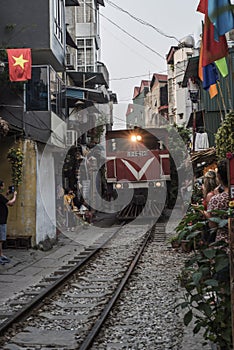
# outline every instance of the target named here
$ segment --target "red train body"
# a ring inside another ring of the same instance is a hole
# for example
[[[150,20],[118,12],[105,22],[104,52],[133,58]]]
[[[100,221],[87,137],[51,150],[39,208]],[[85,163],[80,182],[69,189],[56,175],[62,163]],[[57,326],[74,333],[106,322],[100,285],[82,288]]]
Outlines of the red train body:
[[[148,187],[150,182],[165,182],[166,180],[170,180],[170,164],[168,148],[168,133],[166,129],[150,129],[146,130],[138,128],[131,130],[125,130],[111,131],[107,132],[106,137],[107,175],[107,182],[115,184],[128,183],[129,186],[134,188],[143,187]],[[139,141],[134,138],[140,136]]]
[[[124,190],[125,192],[129,189],[134,189],[134,197],[132,203],[139,204],[139,195],[141,198],[140,202],[142,203],[142,195],[146,198],[150,191],[152,199],[156,198],[157,204],[160,202],[160,195],[164,187],[164,194],[166,185],[170,180],[170,161],[168,147],[168,132],[165,128],[147,129],[136,128],[131,130],[114,130],[106,133],[106,170],[107,182],[110,186],[112,183],[113,188],[119,191]]]

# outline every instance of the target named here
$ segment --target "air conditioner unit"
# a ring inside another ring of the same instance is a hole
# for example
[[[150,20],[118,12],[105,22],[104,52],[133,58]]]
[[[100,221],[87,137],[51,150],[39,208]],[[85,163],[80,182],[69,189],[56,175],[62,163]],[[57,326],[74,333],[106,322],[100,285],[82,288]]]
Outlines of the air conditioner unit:
[[[74,130],[67,130],[66,133],[66,146],[76,146],[77,144],[77,132]]]
[[[75,69],[75,55],[72,53],[67,53],[66,56],[66,65],[67,69]]]

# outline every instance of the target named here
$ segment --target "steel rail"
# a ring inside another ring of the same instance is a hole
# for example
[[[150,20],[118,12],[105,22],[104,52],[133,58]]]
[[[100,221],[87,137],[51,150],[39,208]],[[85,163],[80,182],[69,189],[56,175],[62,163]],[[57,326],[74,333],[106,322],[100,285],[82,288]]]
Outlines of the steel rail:
[[[130,263],[124,275],[113,294],[109,301],[103,310],[87,336],[80,346],[76,349],[83,350],[88,350],[94,341],[96,336],[97,336],[100,331],[102,326],[113,307],[118,299],[126,284],[129,278],[133,272],[148,242],[151,237],[153,231],[151,228],[146,234],[142,243],[140,247],[135,256]]]
[[[37,294],[39,295],[34,296],[32,300],[27,303],[24,307],[11,315],[4,321],[0,325],[0,336],[4,335],[13,325],[23,320],[33,312],[37,307],[41,306],[45,298],[53,295],[84,265],[104,247],[121,229],[125,223],[122,223],[108,238],[108,239],[98,245],[96,249],[91,247],[96,244],[95,243],[83,251],[79,253],[75,259],[80,258],[81,260],[77,262],[77,264],[69,269],[68,271],[63,273],[61,277],[59,277],[47,287],[44,287],[42,291]],[[82,257],[85,253],[87,252],[86,256]],[[55,271],[54,274],[55,275],[57,271]]]

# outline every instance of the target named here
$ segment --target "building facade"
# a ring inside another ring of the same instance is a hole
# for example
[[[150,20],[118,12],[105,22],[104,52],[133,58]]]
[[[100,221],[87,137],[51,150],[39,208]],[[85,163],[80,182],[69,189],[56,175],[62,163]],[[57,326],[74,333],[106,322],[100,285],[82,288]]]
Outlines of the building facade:
[[[11,211],[9,218],[9,232],[14,237],[21,236],[30,237],[33,246],[48,238],[56,238],[57,186],[64,185],[64,173],[63,169],[70,149],[76,147],[79,142],[87,146],[87,137],[91,141],[92,131],[95,138],[95,129],[98,117],[105,114],[107,118],[102,122],[111,126],[113,105],[116,101],[116,95],[108,91],[109,82],[107,69],[102,63],[98,61],[99,25],[98,15],[99,7],[104,5],[103,1],[82,1],[82,5],[76,0],[46,0],[37,7],[34,2],[11,0],[7,3],[1,0],[0,40],[2,49],[0,53],[1,66],[5,69],[0,74],[0,115],[9,125],[9,133],[0,139],[1,178],[7,184],[11,185],[11,165],[7,159],[7,155],[10,148],[20,148],[24,155],[22,182],[19,186],[17,203]],[[32,78],[26,82],[10,82],[6,48],[30,48],[32,55]]]

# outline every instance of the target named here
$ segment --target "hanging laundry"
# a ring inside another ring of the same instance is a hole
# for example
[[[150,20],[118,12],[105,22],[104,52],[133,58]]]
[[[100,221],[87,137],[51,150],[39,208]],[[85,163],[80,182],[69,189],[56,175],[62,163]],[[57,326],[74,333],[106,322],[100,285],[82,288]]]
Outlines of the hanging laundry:
[[[197,132],[196,134],[195,132],[195,144],[194,151],[199,151],[209,148],[209,141],[208,136],[206,132],[201,133]]]

